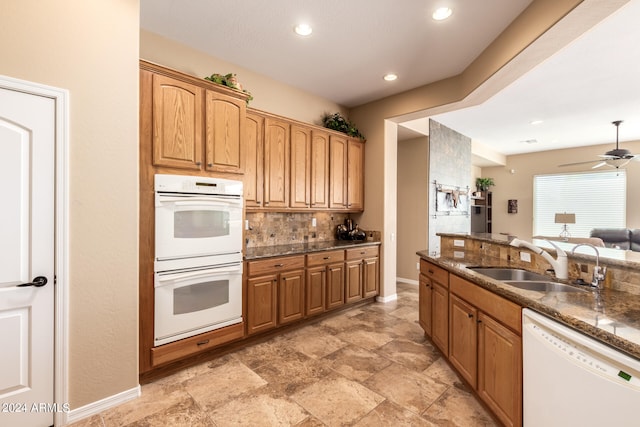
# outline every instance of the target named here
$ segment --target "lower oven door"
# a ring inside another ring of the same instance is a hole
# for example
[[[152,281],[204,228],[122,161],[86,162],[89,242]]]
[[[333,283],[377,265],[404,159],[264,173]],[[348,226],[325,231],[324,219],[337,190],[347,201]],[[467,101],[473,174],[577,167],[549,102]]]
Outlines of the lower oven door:
[[[155,274],[155,303],[154,324],[155,346],[164,344],[226,326],[242,322],[242,263],[229,265],[177,271],[160,272]]]

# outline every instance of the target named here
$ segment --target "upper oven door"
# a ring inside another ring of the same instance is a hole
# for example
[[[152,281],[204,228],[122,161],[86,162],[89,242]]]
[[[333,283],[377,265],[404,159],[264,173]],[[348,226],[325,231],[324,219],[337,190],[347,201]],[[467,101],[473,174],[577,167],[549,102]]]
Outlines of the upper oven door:
[[[155,203],[156,210],[155,227],[155,236],[156,260],[164,260],[238,252],[242,252],[242,199],[238,197],[192,194],[157,193]]]

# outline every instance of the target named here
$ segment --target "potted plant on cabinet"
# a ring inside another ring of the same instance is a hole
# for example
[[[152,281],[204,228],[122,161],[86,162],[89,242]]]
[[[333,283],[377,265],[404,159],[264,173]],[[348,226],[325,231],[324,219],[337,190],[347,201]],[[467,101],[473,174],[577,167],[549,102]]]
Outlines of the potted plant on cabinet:
[[[480,191],[484,192],[488,191],[490,187],[495,185],[493,178],[482,178],[480,177],[476,179],[476,186],[478,191]]]

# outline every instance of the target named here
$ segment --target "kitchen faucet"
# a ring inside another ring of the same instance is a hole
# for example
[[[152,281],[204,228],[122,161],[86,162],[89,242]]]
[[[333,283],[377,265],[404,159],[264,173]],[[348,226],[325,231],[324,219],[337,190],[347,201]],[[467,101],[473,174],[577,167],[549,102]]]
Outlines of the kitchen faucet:
[[[510,243],[511,246],[518,247],[522,246],[527,248],[540,255],[551,264],[557,279],[568,279],[568,261],[566,253],[562,249],[552,242],[548,241],[556,250],[557,255],[557,259],[555,259],[547,252],[529,242],[514,238]]]
[[[602,289],[602,285],[604,281],[606,273],[606,267],[599,267],[599,252],[597,248],[593,245],[588,243],[582,243],[577,245],[572,249],[571,253],[574,254],[576,249],[581,246],[587,246],[593,248],[596,254],[596,266],[594,267],[591,286],[597,289]]]

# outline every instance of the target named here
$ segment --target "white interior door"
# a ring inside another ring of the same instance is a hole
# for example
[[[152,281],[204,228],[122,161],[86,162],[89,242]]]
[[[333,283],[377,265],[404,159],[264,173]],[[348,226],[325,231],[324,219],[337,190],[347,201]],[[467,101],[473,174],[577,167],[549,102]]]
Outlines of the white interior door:
[[[0,347],[0,426],[53,426],[54,412],[62,410],[62,405],[55,407],[53,382],[54,372],[54,199],[55,105],[54,99],[0,88]]]

